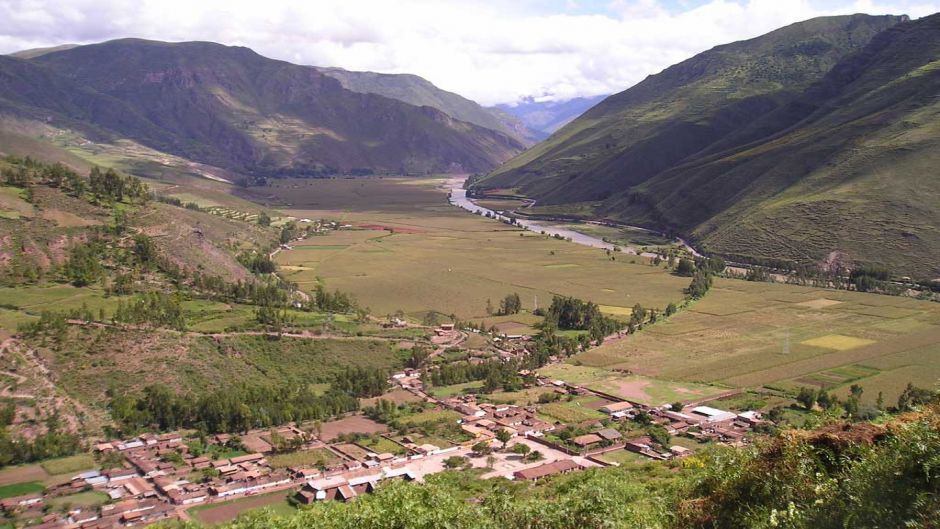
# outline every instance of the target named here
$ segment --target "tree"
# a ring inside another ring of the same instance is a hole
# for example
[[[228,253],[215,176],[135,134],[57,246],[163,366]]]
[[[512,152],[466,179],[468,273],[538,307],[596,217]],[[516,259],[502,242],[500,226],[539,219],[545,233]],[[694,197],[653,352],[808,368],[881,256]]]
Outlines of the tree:
[[[526,457],[527,462],[528,461],[533,461],[531,462],[539,461],[543,459],[544,459],[544,455],[539,451],[535,450],[531,452]]]
[[[265,211],[260,211],[257,219],[257,223],[262,226],[270,226],[272,219]]]
[[[523,443],[516,443],[512,448],[512,452],[520,455],[525,456],[532,450],[527,444]]]
[[[812,410],[813,406],[816,402],[817,398],[817,392],[811,388],[805,387],[801,387],[798,395],[796,399],[804,408],[808,410]]]
[[[665,310],[665,316],[669,317],[673,315],[678,311],[677,307],[674,303],[670,302],[667,306]]]
[[[480,441],[472,446],[471,451],[472,449],[473,454],[477,456],[488,455],[492,453],[492,448],[488,442],[484,441]]]
[[[496,439],[502,443],[502,449],[505,450],[507,442],[513,437],[510,431],[506,429],[499,429],[496,434]]]
[[[654,425],[647,426],[647,433],[654,442],[664,448],[669,446],[671,440],[671,436],[665,428],[659,425]]]
[[[690,277],[694,275],[696,271],[696,267],[692,261],[686,258],[680,259],[675,271],[676,275],[687,277]]]
[[[672,411],[676,412],[680,412],[684,407],[683,403],[679,401],[672,403],[671,406]]]
[[[520,297],[517,292],[506,296],[500,303],[499,315],[510,315],[520,313],[522,305]]]
[[[467,466],[469,462],[466,457],[460,456],[451,456],[443,461],[445,467],[449,469],[454,469],[461,468]]]

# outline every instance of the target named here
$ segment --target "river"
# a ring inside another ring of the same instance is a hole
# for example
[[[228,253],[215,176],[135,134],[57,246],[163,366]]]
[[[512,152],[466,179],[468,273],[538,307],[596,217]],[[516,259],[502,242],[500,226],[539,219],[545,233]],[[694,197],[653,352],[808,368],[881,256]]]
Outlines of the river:
[[[534,221],[517,218],[516,224],[528,230],[535,232],[541,232],[553,236],[559,236],[581,245],[607,250],[613,250],[619,247],[621,251],[627,254],[639,255],[652,258],[657,254],[646,252],[640,254],[636,248],[628,246],[620,246],[609,243],[599,238],[573,230],[550,225],[545,225]],[[466,191],[463,186],[467,176],[458,176],[448,180],[447,185],[450,191],[449,202],[453,205],[460,207],[474,213],[490,214],[500,220],[509,221],[508,217],[501,215],[494,211],[480,206],[467,197]],[[685,241],[681,239],[676,240],[696,257],[702,256]],[[635,227],[627,227],[634,229],[648,231],[643,228]]]
[[[613,250],[617,246],[604,241],[596,237],[568,229],[547,225],[540,224],[534,221],[517,218],[516,224],[534,232],[541,232],[553,236],[559,236],[581,245],[608,250]],[[451,204],[475,213],[490,214],[500,220],[509,221],[508,217],[503,216],[489,209],[479,206],[466,196],[466,191],[463,187],[466,177],[461,176],[450,179],[447,184],[450,189],[450,196],[449,200]],[[633,247],[620,247],[623,252],[633,254],[637,253]]]

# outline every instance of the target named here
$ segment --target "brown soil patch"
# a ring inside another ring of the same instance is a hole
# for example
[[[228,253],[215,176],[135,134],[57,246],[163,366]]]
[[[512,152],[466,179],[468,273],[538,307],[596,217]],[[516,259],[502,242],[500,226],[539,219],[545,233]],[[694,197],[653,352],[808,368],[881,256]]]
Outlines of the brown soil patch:
[[[652,384],[648,381],[644,380],[629,380],[616,383],[617,389],[617,394],[628,400],[635,400],[644,401],[650,397],[644,390]]]
[[[397,389],[377,397],[360,400],[360,406],[364,408],[365,407],[374,406],[380,399],[390,401],[396,404],[399,404],[413,402],[417,402],[421,400],[418,396],[408,391],[401,389]]]
[[[83,227],[102,224],[97,220],[84,218],[66,211],[55,209],[44,210],[41,215],[44,219],[52,221],[61,227]]]
[[[360,433],[367,434],[388,432],[387,426],[376,422],[366,417],[359,415],[344,418],[339,420],[322,423],[320,439],[328,443],[343,433]]]
[[[796,306],[805,307],[813,309],[821,309],[836,305],[842,304],[843,302],[824,298],[821,298],[794,304]]]
[[[234,519],[240,514],[248,510],[259,508],[279,503],[285,501],[286,493],[279,493],[242,499],[232,503],[209,508],[195,512],[194,516],[204,524],[216,524],[226,522]]]
[[[586,408],[592,409],[593,410],[597,410],[613,402],[605,399],[599,399],[591,401],[582,403],[581,405]]]
[[[0,486],[4,486],[18,483],[34,481],[43,481],[49,476],[39,465],[27,465],[25,466],[9,468],[0,471]]]

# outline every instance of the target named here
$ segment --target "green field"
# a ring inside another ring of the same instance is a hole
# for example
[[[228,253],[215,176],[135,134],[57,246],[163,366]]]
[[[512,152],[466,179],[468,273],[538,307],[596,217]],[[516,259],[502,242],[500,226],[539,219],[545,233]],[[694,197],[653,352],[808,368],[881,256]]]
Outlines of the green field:
[[[385,453],[402,454],[406,453],[405,448],[399,444],[384,437],[378,435],[374,435],[356,442],[360,445],[375,453]]]
[[[673,381],[715,383],[733,387],[767,386],[790,390],[805,386],[825,387],[843,395],[853,382],[865,388],[864,401],[873,402],[881,391],[890,405],[908,382],[924,387],[934,387],[940,379],[940,305],[906,298],[798,286],[719,279],[706,297],[670,319],[627,338],[578,355],[576,359],[584,365],[612,369],[625,369],[635,373]]]
[[[277,197],[272,203],[291,204],[290,215],[313,218],[330,217],[366,229],[337,231],[293,245],[295,249],[278,253],[276,260],[284,269],[286,278],[311,291],[321,278],[328,288],[350,292],[374,313],[386,314],[401,310],[415,318],[429,311],[492,323],[486,312],[487,299],[495,305],[508,293],[519,292],[525,310],[549,304],[553,295],[570,295],[616,307],[631,307],[637,303],[661,309],[680,298],[688,281],[648,265],[645,258],[621,255],[612,260],[602,251],[532,233],[474,215],[446,204],[446,192],[438,187],[441,180],[406,180],[387,178],[351,183],[347,180],[285,180],[262,190]],[[520,321],[520,329],[530,329],[530,321]],[[354,185],[355,197],[351,197],[349,187]]]
[[[472,381],[466,383],[450,385],[446,386],[434,387],[430,390],[434,395],[439,398],[451,397],[461,395],[468,393],[479,393],[483,386],[482,382],[476,381]]]
[[[461,417],[457,412],[450,410],[433,410],[426,411],[413,415],[397,419],[397,422],[403,425],[417,427],[431,423],[446,421],[455,423]]]
[[[41,465],[44,470],[51,475],[75,474],[84,471],[93,470],[99,467],[93,457],[89,454],[81,454],[73,456],[43,461]]]
[[[42,492],[45,488],[41,482],[35,481],[30,481],[28,482],[24,482],[1,486],[0,487],[0,499],[15,497],[30,494]]]
[[[86,491],[64,496],[55,497],[49,500],[48,504],[54,507],[83,508],[94,508],[104,504],[111,500],[106,493],[98,491]]]
[[[538,409],[539,414],[547,418],[550,422],[559,421],[563,423],[577,423],[592,420],[602,419],[606,417],[604,413],[584,406],[584,403],[592,401],[597,399],[590,397],[582,397],[571,401],[563,401],[540,405]]]
[[[658,405],[680,401],[687,401],[717,395],[729,389],[725,387],[687,382],[676,382],[644,376],[614,372],[606,369],[568,364],[555,364],[540,369],[539,373],[544,376],[583,386],[587,388],[635,402],[653,405]]]

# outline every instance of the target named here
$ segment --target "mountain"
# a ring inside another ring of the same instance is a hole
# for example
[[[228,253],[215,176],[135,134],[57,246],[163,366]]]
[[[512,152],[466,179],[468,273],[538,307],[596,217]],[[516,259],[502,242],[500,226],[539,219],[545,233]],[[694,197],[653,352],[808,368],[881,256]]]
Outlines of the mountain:
[[[235,171],[262,175],[354,173],[421,173],[446,170],[485,171],[523,149],[523,145],[506,134],[458,120],[432,107],[419,107],[374,94],[365,94],[345,89],[339,81],[315,69],[263,57],[249,49],[204,42],[166,43],[130,38],[43,54],[31,60],[0,57],[0,108],[7,113],[58,123],[110,141],[126,137],[153,149]]]
[[[508,134],[526,145],[532,145],[542,137],[530,130],[516,117],[493,108],[484,108],[477,103],[452,92],[442,90],[426,79],[412,74],[388,74],[351,71],[340,68],[327,68],[317,67],[319,71],[340,81],[343,87],[355,92],[376,94],[417,106],[429,106],[437,109],[456,119]]]
[[[901,276],[937,277],[940,252],[940,215],[937,180],[923,177],[940,159],[940,135],[936,117],[940,109],[940,14],[910,22],[904,17],[855,15],[808,20],[751,40],[718,47],[672,67],[603,102],[545,142],[504,165],[478,184],[481,188],[514,186],[559,211],[575,201],[588,206],[599,216],[676,231],[694,238],[706,251],[744,261],[776,259],[810,263],[838,256],[857,262],[886,265]]]
[[[586,98],[576,98],[565,101],[549,101],[539,102],[529,98],[515,105],[501,104],[493,108],[516,117],[529,128],[541,132],[546,137],[556,131],[605,99],[607,95],[600,95]]]
[[[50,53],[58,51],[63,51],[77,47],[77,44],[65,44],[51,47],[34,48],[23,50],[10,54],[11,56],[23,59],[31,59]]]

